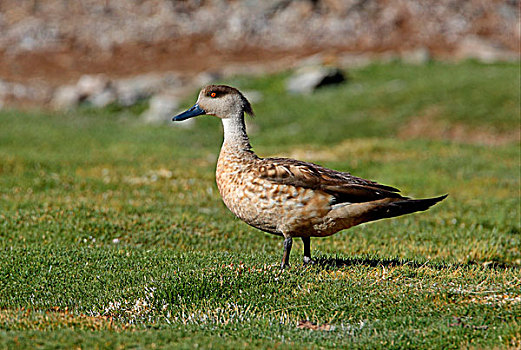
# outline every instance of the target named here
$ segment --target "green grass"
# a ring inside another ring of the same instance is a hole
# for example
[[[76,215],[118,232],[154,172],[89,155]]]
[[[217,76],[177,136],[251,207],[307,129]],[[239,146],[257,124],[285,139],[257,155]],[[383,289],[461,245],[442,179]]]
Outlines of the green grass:
[[[284,90],[285,74],[255,78],[238,77],[225,82],[245,90],[256,89],[265,97],[253,106],[257,117],[249,121],[253,148],[261,155],[294,156],[398,187],[407,195],[422,197],[450,193],[449,198],[427,212],[360,226],[327,238],[312,240],[312,252],[320,264],[308,268],[300,267],[302,243],[296,240],[290,269],[281,272],[278,265],[282,249],[282,239],[258,231],[235,219],[222,204],[214,180],[215,163],[223,134],[217,118],[199,117],[192,129],[141,124],[138,115],[144,105],[130,110],[114,108],[101,111],[86,108],[70,113],[1,111],[0,120],[0,348],[93,348],[135,347],[208,348],[408,348],[517,347],[521,346],[521,303],[520,152],[518,135],[520,124],[518,64],[481,65],[477,63],[445,64],[436,62],[423,66],[409,66],[398,63],[375,65],[349,72],[351,82],[341,87],[325,88],[310,96],[287,95]],[[409,122],[427,115],[433,127],[463,130],[463,137],[451,138],[452,134],[403,136]],[[318,331],[296,327],[304,319],[322,326]],[[502,140],[490,147],[488,139]]]

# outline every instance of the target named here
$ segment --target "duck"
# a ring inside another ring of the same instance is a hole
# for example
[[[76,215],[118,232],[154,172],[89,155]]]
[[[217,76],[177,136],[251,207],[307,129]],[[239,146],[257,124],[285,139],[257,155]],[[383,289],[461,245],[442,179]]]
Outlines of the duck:
[[[225,85],[208,85],[201,90],[195,104],[187,110],[173,117],[173,121],[178,122],[202,115],[212,115],[221,119],[224,132],[224,139],[216,165],[216,181],[219,192],[226,207],[237,217],[246,223],[262,231],[283,237],[283,252],[280,267],[284,269],[289,267],[290,255],[294,238],[301,238],[304,246],[303,265],[314,263],[311,257],[310,241],[311,237],[326,237],[360,224],[426,210],[446,198],[447,194],[433,198],[417,199],[402,196],[397,188],[351,175],[350,173],[326,168],[317,164],[288,158],[261,158],[254,153],[247,134],[245,122],[245,114],[255,116],[251,104],[238,89]]]

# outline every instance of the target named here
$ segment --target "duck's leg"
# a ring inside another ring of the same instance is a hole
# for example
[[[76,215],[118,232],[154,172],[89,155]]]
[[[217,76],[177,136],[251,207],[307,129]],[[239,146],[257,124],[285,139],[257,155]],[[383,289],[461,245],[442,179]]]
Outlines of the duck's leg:
[[[304,251],[303,264],[306,265],[307,265],[314,262],[313,261],[311,258],[310,247],[310,237],[302,237],[302,239],[304,246]]]
[[[288,236],[289,237],[285,237],[283,245],[284,249],[283,254],[281,265],[281,269],[283,269],[287,267],[289,267],[289,262],[290,254],[292,246],[292,237]]]

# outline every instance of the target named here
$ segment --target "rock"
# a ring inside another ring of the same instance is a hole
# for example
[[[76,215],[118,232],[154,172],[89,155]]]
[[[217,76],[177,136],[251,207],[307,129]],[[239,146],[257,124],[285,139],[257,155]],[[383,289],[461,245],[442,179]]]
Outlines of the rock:
[[[0,109],[2,109],[3,108],[5,103],[4,100],[6,96],[7,92],[7,88],[5,83],[1,78],[0,81]]]
[[[173,93],[164,92],[151,97],[149,103],[149,108],[142,114],[142,118],[145,123],[157,124],[160,123],[166,123],[170,121],[172,116],[174,116],[178,110],[179,106],[179,102],[177,97]]]
[[[468,36],[461,41],[455,51],[455,55],[456,59],[476,59],[485,63],[491,63],[499,61],[510,61],[519,59],[519,54],[507,49],[500,44],[478,36]]]
[[[41,104],[49,102],[52,97],[52,89],[47,85],[39,81],[34,80],[29,83],[24,84],[17,82],[11,82],[0,79],[0,101],[7,104],[25,102]]]
[[[405,63],[415,65],[420,65],[428,63],[431,59],[431,54],[428,48],[424,47],[422,47],[409,51],[405,51],[401,53],[401,60]]]
[[[198,74],[193,80],[196,86],[203,86],[208,85],[214,83],[223,77],[218,72],[206,71]]]
[[[305,67],[297,70],[293,76],[287,81],[286,88],[288,92],[292,93],[301,94],[310,93],[319,88],[325,86],[339,84],[345,82],[346,78],[341,70],[337,68],[328,68],[320,66],[313,66],[311,67]]]
[[[76,89],[79,96],[79,102],[86,101],[93,105],[94,107],[101,108],[107,106],[107,105],[116,101],[117,97],[115,89],[111,80],[103,74],[97,75],[83,75],[78,81],[76,85]]]
[[[0,96],[4,96],[7,95],[8,91],[9,91],[9,87],[8,83],[1,79],[0,80]]]
[[[93,105],[94,107],[101,108],[106,106],[112,103],[116,102],[117,98],[116,94],[113,88],[109,86],[106,89],[99,93],[93,95],[88,97],[87,101]]]
[[[2,109],[9,98],[9,93],[10,89],[9,88],[10,84],[0,79],[0,109]]]
[[[100,94],[109,87],[111,83],[109,79],[103,74],[97,75],[85,75],[81,76],[76,85],[76,88],[78,93],[82,99],[87,99],[88,97]]]
[[[57,88],[54,93],[51,101],[51,105],[55,108],[60,109],[72,109],[77,107],[80,102],[80,95],[75,85],[65,85]]]
[[[130,78],[122,79],[115,82],[115,86],[118,98],[118,102],[123,106],[131,106],[140,100],[145,99],[166,88],[176,87],[181,85],[181,80],[177,74],[173,73],[167,73],[159,74],[152,73],[148,74],[144,74]]]
[[[161,91],[168,90],[181,85],[181,80],[177,74],[173,73],[165,73],[161,74],[151,73],[113,81],[103,75],[85,75],[81,77],[75,85],[68,85],[60,87],[56,90],[52,99],[52,104],[55,108],[64,109],[69,109],[75,107],[84,101],[89,103],[96,107],[100,108],[116,102],[123,106],[128,107]],[[164,106],[154,105],[152,115],[157,113],[154,108],[165,108],[166,102],[161,105]],[[156,101],[152,103],[160,103]]]
[[[38,83],[28,84],[24,84],[16,82],[12,82],[4,81],[0,79],[0,97],[4,102],[9,101],[21,101],[40,102],[38,103],[46,102],[50,99],[51,91],[49,87],[43,84]]]

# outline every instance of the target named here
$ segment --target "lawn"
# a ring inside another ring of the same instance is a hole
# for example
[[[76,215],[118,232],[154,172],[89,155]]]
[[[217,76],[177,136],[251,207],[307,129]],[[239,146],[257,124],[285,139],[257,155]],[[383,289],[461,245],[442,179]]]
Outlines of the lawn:
[[[262,100],[252,104],[257,116],[247,122],[253,147],[259,155],[296,157],[398,187],[408,196],[425,197],[450,193],[447,199],[426,212],[362,225],[326,238],[311,240],[312,252],[319,263],[310,267],[301,267],[302,243],[296,239],[290,269],[279,270],[283,239],[257,231],[233,217],[221,201],[214,180],[215,164],[223,136],[219,120],[208,116],[198,117],[193,127],[143,124],[139,117],[147,102],[127,110],[112,106],[101,111],[87,107],[68,113],[0,111],[0,348],[146,348],[383,348],[521,348],[520,81],[519,64],[439,63],[415,66],[392,62],[348,71],[349,83],[338,87],[324,88],[310,96],[288,95],[283,88],[287,73],[254,78],[238,77],[224,82],[245,90],[261,91]],[[195,91],[186,108],[195,102]]]

